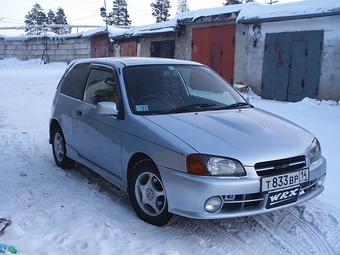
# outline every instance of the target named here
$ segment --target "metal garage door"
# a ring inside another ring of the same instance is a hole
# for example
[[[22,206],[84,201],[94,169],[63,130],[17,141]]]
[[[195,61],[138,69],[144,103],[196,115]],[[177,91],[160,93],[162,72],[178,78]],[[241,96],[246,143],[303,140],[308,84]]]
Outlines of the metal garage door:
[[[113,55],[113,50],[107,34],[102,34],[104,35],[93,36],[91,39],[91,58],[106,57],[112,57]]]
[[[170,58],[174,58],[175,46],[175,41],[173,40],[168,40],[166,41],[157,41],[151,42],[150,55],[152,57],[159,57]]]
[[[263,66],[262,79],[263,80],[261,97],[268,99],[273,99],[283,101],[300,101],[305,97],[316,98],[318,93],[320,69],[324,30],[314,31],[291,32],[267,34],[265,41],[265,49]]]
[[[130,42],[125,42],[120,44],[120,56],[137,56],[137,43],[136,41],[132,41]]]
[[[236,27],[234,23],[229,25],[217,26],[212,27],[196,28],[192,29],[192,52],[191,59],[194,61],[200,62],[209,66],[212,68],[230,82],[233,83],[234,67],[235,43],[235,31]]]

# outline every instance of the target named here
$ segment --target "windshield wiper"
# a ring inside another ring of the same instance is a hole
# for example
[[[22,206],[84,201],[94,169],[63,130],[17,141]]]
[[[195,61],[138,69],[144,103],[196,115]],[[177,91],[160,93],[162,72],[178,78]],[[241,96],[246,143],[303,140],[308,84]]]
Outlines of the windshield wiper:
[[[215,109],[219,110],[230,109],[235,109],[239,107],[248,106],[253,107],[249,104],[244,102],[239,102],[237,103],[236,103],[228,105],[221,107]]]
[[[166,111],[166,113],[181,113],[190,111],[194,110],[198,110],[198,108],[202,109],[203,108],[214,106],[216,105],[213,103],[194,103],[196,104],[185,105],[181,107],[175,109],[169,110],[171,111]]]

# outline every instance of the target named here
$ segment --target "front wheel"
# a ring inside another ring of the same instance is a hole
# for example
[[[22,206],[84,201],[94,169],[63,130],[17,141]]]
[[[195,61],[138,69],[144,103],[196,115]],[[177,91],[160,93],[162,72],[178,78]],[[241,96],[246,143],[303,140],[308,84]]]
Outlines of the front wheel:
[[[52,147],[54,159],[57,165],[62,168],[64,169],[68,168],[72,168],[75,164],[76,162],[66,156],[66,144],[65,139],[61,130],[58,126],[53,129],[52,138]]]
[[[162,226],[168,223],[172,216],[172,214],[168,212],[168,207],[165,189],[157,169],[155,165],[150,161],[141,161],[134,166],[131,176],[129,180],[129,195],[131,204],[134,210],[140,219],[148,223],[158,226]]]

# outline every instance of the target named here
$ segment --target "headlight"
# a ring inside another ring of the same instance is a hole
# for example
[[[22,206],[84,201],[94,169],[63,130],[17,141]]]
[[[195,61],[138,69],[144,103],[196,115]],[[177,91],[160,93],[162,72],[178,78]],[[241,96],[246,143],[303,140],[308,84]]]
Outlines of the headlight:
[[[321,147],[319,142],[317,138],[314,138],[314,139],[310,147],[310,159],[311,163],[315,162],[317,160],[321,157]]]
[[[206,167],[209,174],[209,175],[218,176],[246,176],[245,171],[242,166],[238,161],[232,159],[226,158],[215,157],[211,157],[206,163]]]
[[[240,176],[245,176],[246,173],[241,163],[234,159],[218,157],[206,155],[192,154],[187,156],[186,160],[187,168],[188,173],[198,175],[221,176],[235,177]]]

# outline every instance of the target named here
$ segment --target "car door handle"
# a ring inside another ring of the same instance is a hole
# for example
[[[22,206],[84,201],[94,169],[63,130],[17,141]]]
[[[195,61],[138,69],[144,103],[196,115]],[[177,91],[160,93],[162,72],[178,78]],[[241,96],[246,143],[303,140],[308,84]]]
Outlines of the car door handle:
[[[80,117],[82,116],[82,111],[80,110],[76,110],[76,115]]]

